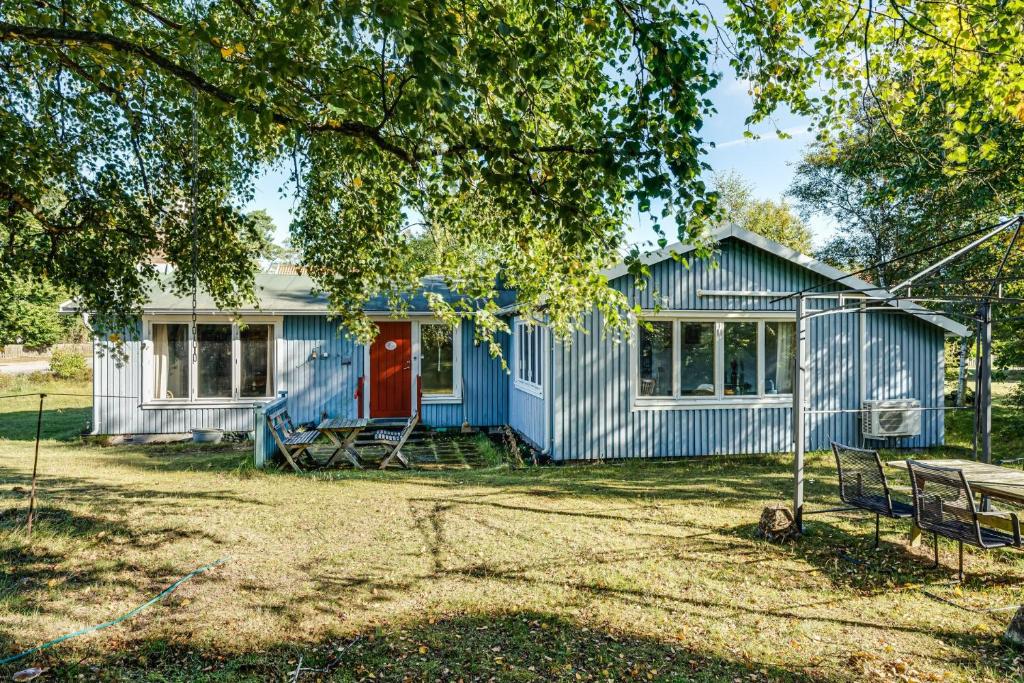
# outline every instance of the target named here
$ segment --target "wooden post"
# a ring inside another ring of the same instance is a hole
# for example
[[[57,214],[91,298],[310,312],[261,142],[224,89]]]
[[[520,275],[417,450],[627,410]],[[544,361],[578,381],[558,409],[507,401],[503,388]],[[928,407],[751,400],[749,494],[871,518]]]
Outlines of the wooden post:
[[[41,426],[43,409],[43,405],[46,394],[41,393],[39,403],[33,465],[31,481],[30,496],[27,524],[27,534],[31,538],[33,526],[33,520],[35,512],[35,501],[37,485],[37,478],[39,451],[41,432]]]
[[[806,355],[805,356],[807,330],[805,317],[806,303],[805,297],[802,293],[797,299],[796,326],[796,373],[793,392],[793,423],[792,427],[794,443],[794,482],[793,515],[797,531],[802,532],[802,517],[804,498],[804,427],[805,423],[804,406]]]
[[[986,463],[991,463],[992,399],[992,326],[991,301],[987,299],[981,305],[981,322],[980,326],[981,340],[981,359],[980,374],[978,386],[980,395],[976,395],[975,399],[978,403],[979,417],[979,425],[981,433],[981,460]]]

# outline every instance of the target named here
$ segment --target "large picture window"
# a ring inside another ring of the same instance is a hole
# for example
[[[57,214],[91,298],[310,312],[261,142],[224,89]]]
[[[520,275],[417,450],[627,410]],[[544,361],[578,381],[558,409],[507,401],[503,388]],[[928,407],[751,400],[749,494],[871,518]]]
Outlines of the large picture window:
[[[517,320],[515,326],[515,359],[514,384],[518,389],[534,394],[541,395],[543,388],[543,365],[544,327],[538,324],[531,324],[525,321]]]
[[[146,345],[149,383],[149,400],[161,402],[200,402],[246,400],[272,397],[274,393],[275,323],[262,322],[240,323],[229,321],[198,322],[195,327],[195,349],[191,324],[187,322],[154,322],[149,323],[150,343]]]
[[[668,406],[679,404],[733,403],[765,400],[792,393],[795,374],[796,346],[795,322],[780,320],[761,320],[751,316],[734,316],[720,320],[700,319],[684,316],[661,315],[640,322],[637,327],[637,353],[634,367],[637,405]]]

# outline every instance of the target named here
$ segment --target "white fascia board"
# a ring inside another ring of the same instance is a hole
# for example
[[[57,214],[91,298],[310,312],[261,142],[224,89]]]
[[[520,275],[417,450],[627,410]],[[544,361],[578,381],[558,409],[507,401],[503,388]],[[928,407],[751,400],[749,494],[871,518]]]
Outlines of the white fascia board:
[[[709,236],[712,242],[719,242],[730,237],[734,237],[774,255],[799,265],[813,272],[875,299],[887,300],[893,298],[891,293],[856,276],[847,273],[774,241],[730,223],[713,231]],[[896,300],[886,303],[939,327],[956,336],[971,336],[970,328],[935,312],[907,301]],[[671,258],[674,254],[681,255],[694,251],[695,245],[678,242],[641,257],[641,262],[648,266]],[[628,274],[628,267],[623,263],[602,272],[610,281]]]

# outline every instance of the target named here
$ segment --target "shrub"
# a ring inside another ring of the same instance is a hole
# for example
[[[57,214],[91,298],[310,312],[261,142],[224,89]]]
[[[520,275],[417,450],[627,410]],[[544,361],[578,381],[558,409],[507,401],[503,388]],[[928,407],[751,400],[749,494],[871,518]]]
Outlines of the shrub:
[[[51,373],[56,377],[60,379],[71,380],[78,380],[87,378],[90,373],[85,357],[81,354],[69,351],[56,350],[52,354],[49,367]]]
[[[1018,417],[1024,417],[1024,379],[1018,383],[1010,393],[1008,397],[1008,402],[1012,410],[1016,413]]]

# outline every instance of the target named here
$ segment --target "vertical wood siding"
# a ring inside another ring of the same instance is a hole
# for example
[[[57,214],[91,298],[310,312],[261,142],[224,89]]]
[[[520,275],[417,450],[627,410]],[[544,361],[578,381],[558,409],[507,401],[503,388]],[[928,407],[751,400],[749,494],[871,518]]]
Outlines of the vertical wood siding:
[[[114,352],[115,348],[108,338],[97,340],[94,346],[94,377],[93,433],[115,435],[123,434],[186,433],[195,428],[222,429],[226,431],[251,431],[253,419],[253,405],[245,404],[230,408],[198,408],[194,409],[166,408],[156,409],[142,408],[142,362],[141,343],[138,339],[141,327],[133,331],[127,331],[120,336],[125,339],[123,356]]]
[[[285,316],[283,334],[284,354],[280,361],[280,389],[288,392],[288,412],[296,422],[319,422],[322,416],[353,418],[358,416],[358,405],[355,397],[357,378],[363,374],[364,348],[339,330],[337,324],[322,315]],[[318,358],[312,359],[313,350],[318,350]],[[327,358],[320,356],[323,351],[327,352]]]
[[[474,339],[475,327],[472,321],[463,321],[461,333],[462,380],[463,394],[461,403],[423,404],[423,416],[425,424],[434,427],[457,427],[466,422],[475,427],[504,425],[509,421],[508,410],[509,376],[499,360],[490,356],[489,348],[485,345],[478,345]],[[503,358],[509,359],[510,334],[500,334],[498,340],[501,346]]]
[[[266,417],[270,413],[286,405],[287,397],[280,397],[267,404],[254,409],[253,465],[257,467],[263,467],[275,457],[279,450],[278,446]]]
[[[595,313],[587,319],[584,332],[575,334],[570,345],[556,344],[555,382],[559,392],[555,400],[554,457],[561,460],[784,452],[791,449],[791,407],[785,407],[633,410],[629,385],[635,345],[602,338],[600,317]],[[691,262],[689,269],[670,260],[653,266],[648,289],[637,291],[628,277],[612,283],[642,307],[687,310],[795,310],[794,300],[773,303],[765,297],[697,297],[697,290],[793,291],[825,281],[812,272],[735,239],[722,242],[716,269],[704,261]],[[928,407],[942,406],[943,332],[939,328],[902,313],[867,312],[867,399],[918,397]],[[859,314],[851,313],[817,317],[810,321],[810,410],[859,409]],[[825,449],[830,439],[859,444],[859,422],[855,412],[808,416],[806,437],[810,448]],[[943,438],[943,412],[922,412],[922,436],[899,441],[900,445],[917,447],[940,444]],[[836,306],[837,301],[815,301],[814,307]]]
[[[278,390],[287,391],[289,412],[295,422],[318,422],[322,415],[355,418],[359,412],[355,394],[358,378],[364,374],[364,347],[338,331],[337,326],[324,315],[284,316],[282,350],[277,360]],[[186,433],[194,428],[214,428],[229,431],[252,431],[254,410],[251,403],[229,408],[204,408],[176,407],[156,409],[142,408],[142,362],[140,341],[130,341],[125,344],[126,358],[120,361],[111,353],[112,345],[105,339],[95,343],[94,432],[100,434]],[[472,323],[465,321],[462,333],[463,404],[424,404],[424,424],[436,427],[456,427],[467,421],[474,426],[496,426],[508,422],[508,377],[499,360],[491,358],[486,347],[474,344]],[[502,335],[503,354],[508,358],[508,335]],[[318,359],[311,358],[313,350],[318,351]],[[138,338],[137,332],[123,337]]]
[[[537,396],[516,388],[514,378],[510,379],[508,398],[508,424],[533,446],[541,450],[547,449],[546,428],[549,418],[549,411],[547,399],[552,393],[550,382],[550,349],[547,345],[551,336],[545,333],[542,337],[544,344],[541,354],[543,359],[543,372],[542,376],[543,396]],[[508,357],[510,370],[514,370],[513,359],[518,357],[517,339],[514,334]],[[514,331],[514,319],[509,324]]]

